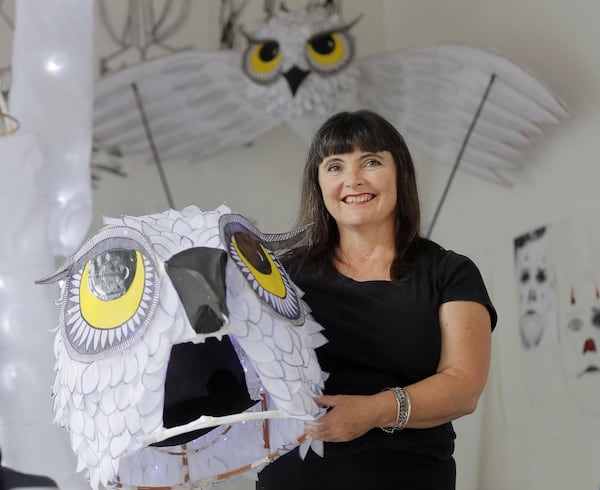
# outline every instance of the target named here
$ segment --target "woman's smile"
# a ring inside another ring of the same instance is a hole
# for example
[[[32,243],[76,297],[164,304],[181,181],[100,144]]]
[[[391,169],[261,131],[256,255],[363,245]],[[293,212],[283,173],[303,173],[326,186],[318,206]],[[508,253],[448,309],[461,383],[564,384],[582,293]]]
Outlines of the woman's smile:
[[[372,194],[360,194],[358,195],[348,195],[343,198],[342,201],[348,204],[361,204],[372,200],[375,196]]]

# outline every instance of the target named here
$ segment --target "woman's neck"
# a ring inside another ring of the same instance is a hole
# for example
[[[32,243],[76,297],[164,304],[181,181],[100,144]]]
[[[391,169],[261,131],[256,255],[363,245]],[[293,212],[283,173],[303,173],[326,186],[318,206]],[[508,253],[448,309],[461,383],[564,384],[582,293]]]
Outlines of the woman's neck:
[[[340,239],[334,262],[335,266],[339,272],[357,281],[380,280],[391,280],[390,268],[395,256],[394,236],[390,232],[364,234],[360,233],[344,232],[340,231]]]

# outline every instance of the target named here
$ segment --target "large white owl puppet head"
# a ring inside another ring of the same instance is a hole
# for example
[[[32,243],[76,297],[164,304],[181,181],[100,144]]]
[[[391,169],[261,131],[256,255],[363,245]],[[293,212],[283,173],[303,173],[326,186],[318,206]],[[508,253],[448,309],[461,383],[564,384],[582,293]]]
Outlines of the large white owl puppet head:
[[[207,213],[191,206],[179,211],[171,210],[148,216],[105,219],[106,226],[91,238],[53,274],[37,282],[42,284],[61,281],[60,318],[55,340],[56,376],[53,388],[55,420],[69,431],[73,450],[78,455],[78,471],[88,469],[92,487],[201,487],[257,469],[299,444],[304,453],[312,443],[303,437],[303,420],[315,420],[323,411],[312,399],[322,393],[323,377],[314,350],[325,342],[320,326],[311,318],[300,294],[272,251],[292,246],[303,230],[275,235],[262,234],[246,219],[223,206]]]

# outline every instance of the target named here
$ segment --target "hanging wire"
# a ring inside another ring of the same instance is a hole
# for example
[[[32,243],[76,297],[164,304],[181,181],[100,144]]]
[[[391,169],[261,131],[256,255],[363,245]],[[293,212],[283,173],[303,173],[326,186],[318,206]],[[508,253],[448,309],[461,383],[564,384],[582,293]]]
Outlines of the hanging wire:
[[[307,1],[306,10],[310,12],[316,10],[324,10],[328,15],[341,14],[341,1],[331,0],[323,0],[319,1],[311,0]]]
[[[10,84],[11,74],[11,68],[10,64],[0,68],[0,94],[7,96],[8,89]],[[1,19],[0,25],[4,23],[10,30],[14,32],[14,21],[5,9],[5,0],[0,0],[0,21]]]
[[[9,27],[10,29],[14,31],[14,21],[6,11],[4,6],[5,0],[0,0],[0,16]]]
[[[189,46],[175,48],[166,44],[167,40],[180,30],[183,25],[190,17],[192,5],[192,0],[182,0],[176,3],[164,0],[159,14],[156,16],[154,3],[142,0],[128,0],[126,17],[121,26],[117,25],[110,15],[107,0],[98,0],[98,15],[101,23],[113,43],[117,45],[117,49],[106,56],[100,58],[100,73],[104,74],[109,71],[109,63],[131,51],[137,54],[137,62],[144,61],[148,58],[148,53],[151,48],[159,47],[170,53],[189,48]]]
[[[236,37],[238,20],[244,8],[246,7],[248,0],[244,0],[240,6],[236,8],[235,5],[234,0],[221,0],[221,4],[219,16],[219,23],[221,32],[220,41],[220,48],[232,50],[236,44]]]

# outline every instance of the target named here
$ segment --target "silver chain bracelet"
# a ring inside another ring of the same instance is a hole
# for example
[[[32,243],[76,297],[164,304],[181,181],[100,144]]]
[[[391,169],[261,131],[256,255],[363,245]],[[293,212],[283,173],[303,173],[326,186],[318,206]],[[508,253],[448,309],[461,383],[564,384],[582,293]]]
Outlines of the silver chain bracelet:
[[[388,387],[382,391],[392,391],[395,397],[397,404],[397,415],[395,425],[390,427],[381,427],[381,430],[387,433],[392,433],[396,431],[402,430],[407,426],[411,411],[411,403],[408,394],[404,388],[400,387]]]

